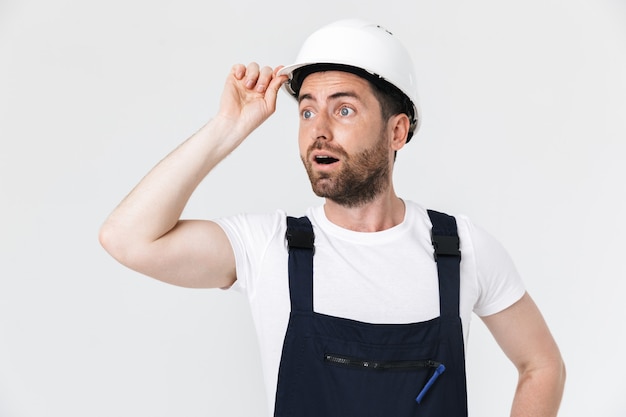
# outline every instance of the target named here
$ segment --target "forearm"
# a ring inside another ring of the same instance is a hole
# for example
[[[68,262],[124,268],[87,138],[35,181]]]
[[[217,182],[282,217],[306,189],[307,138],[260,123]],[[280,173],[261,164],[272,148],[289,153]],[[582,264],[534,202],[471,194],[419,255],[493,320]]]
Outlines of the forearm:
[[[252,63],[246,67],[241,64],[235,64],[227,78],[221,99],[219,112],[213,119],[167,156],[151,170],[115,209],[101,227],[99,238],[104,248],[122,264],[145,274],[176,285],[211,287],[231,285],[236,278],[234,256],[227,237],[221,228],[212,222],[205,220],[181,222],[180,217],[190,197],[205,176],[275,111],[277,93],[286,76],[277,77],[271,67],[259,68],[258,64]]]
[[[184,208],[192,194],[204,177],[245,138],[241,134],[237,134],[231,123],[216,117],[204,126],[167,156],[152,169],[114,210],[104,224],[101,231],[101,240],[107,241],[109,250],[125,250],[129,247],[152,242],[165,234],[176,225]],[[119,248],[120,244],[127,248]]]
[[[520,371],[520,375],[512,407],[511,417],[553,417],[557,416],[563,393],[565,380],[565,368],[560,356],[540,367]]]
[[[549,330],[539,310],[528,293],[510,307],[498,313],[483,318],[483,320],[507,356],[519,371],[519,380],[512,406],[511,417],[553,417],[557,415],[563,392],[565,380],[565,369],[560,351]]]

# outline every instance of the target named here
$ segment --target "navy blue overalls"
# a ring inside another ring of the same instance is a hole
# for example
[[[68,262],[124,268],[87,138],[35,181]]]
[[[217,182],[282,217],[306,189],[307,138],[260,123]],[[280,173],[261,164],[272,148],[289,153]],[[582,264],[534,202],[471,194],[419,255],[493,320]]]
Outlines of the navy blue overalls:
[[[467,411],[464,344],[459,309],[460,261],[459,242],[455,218],[445,214],[428,210],[432,225],[432,237],[439,278],[440,316],[429,321],[405,324],[373,324],[321,314],[313,311],[313,266],[314,236],[310,221],[306,216],[300,218],[288,217],[287,239],[289,246],[289,285],[291,301],[291,312],[284,342],[279,372],[274,417],[467,417]]]

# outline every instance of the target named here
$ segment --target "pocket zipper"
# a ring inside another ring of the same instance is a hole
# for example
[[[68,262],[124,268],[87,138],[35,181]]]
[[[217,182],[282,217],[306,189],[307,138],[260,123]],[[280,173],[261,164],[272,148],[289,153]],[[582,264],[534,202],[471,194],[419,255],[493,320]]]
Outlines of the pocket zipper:
[[[380,361],[366,360],[339,355],[325,353],[324,358],[325,362],[337,365],[362,369],[381,370],[405,370],[431,368],[435,369],[432,376],[431,376],[415,399],[417,403],[421,403],[425,395],[440,375],[445,371],[445,367],[442,363],[431,360],[410,360],[388,361]]]
[[[438,368],[441,364],[438,362],[430,360],[405,360],[383,361],[366,360],[333,354],[324,354],[324,361],[333,364],[357,368],[377,370],[403,370],[431,368]]]

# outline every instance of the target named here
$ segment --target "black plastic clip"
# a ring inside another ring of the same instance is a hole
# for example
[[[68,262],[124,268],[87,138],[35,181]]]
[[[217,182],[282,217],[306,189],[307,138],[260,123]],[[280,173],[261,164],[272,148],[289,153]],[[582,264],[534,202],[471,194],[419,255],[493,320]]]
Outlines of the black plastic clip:
[[[314,249],[314,234],[308,231],[300,230],[287,230],[286,237],[288,242],[288,246],[293,248],[308,249]]]
[[[434,250],[434,255],[435,261],[440,256],[456,256],[461,257],[459,236],[433,235],[431,237]]]

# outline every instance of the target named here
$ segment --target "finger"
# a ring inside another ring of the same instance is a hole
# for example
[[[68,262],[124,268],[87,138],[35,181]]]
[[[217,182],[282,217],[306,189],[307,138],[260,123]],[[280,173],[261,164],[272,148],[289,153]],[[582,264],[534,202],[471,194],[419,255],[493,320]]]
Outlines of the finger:
[[[284,68],[284,65],[280,65],[275,68],[274,67],[273,73],[274,77],[276,77],[279,71],[283,68]]]
[[[260,72],[259,65],[255,62],[253,62],[248,65],[246,69],[245,80],[245,84],[246,88],[250,89],[254,89],[257,83]]]
[[[284,67],[280,66],[274,69],[272,79],[269,88],[272,88],[277,93],[282,85],[289,80],[289,76],[285,74],[280,76],[277,75],[279,71]]]
[[[246,69],[245,65],[241,64],[234,64],[232,68],[232,73],[237,80],[241,80],[244,76],[246,71]]]
[[[289,77],[285,75],[278,76],[275,69],[273,72],[271,81],[267,89],[267,93],[265,95],[268,104],[271,108],[275,109],[278,95],[280,89],[283,84],[287,81]]]
[[[261,68],[257,82],[256,87],[256,92],[264,93],[273,78],[273,71],[271,67],[267,66]]]

